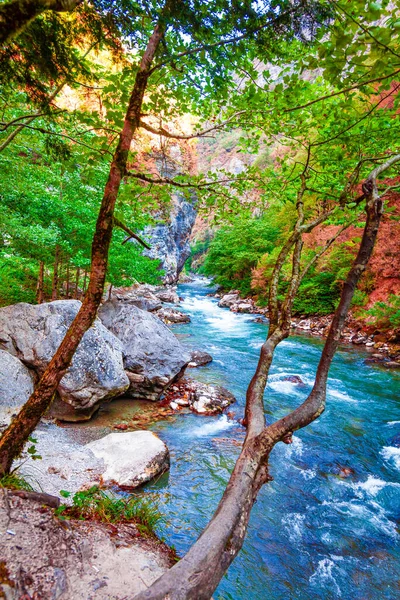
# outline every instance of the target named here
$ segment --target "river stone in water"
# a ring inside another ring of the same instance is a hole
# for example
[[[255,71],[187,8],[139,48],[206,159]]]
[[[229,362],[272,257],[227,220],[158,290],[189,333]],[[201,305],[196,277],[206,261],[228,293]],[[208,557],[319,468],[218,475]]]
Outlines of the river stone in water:
[[[122,394],[129,386],[129,381],[123,367],[121,342],[97,320],[94,324],[84,335],[74,356],[70,367],[58,386],[58,396],[51,406],[51,415],[64,420],[81,420],[89,418],[98,407],[99,402]],[[26,365],[32,368],[40,375],[44,370],[59,346],[81,305],[78,300],[60,300],[35,306],[24,303],[9,306],[0,309],[0,346],[21,360]]]
[[[203,366],[209,363],[213,360],[212,356],[208,353],[203,351],[195,350],[193,351],[192,351],[190,355],[191,359],[187,367],[194,368],[202,366]]]
[[[137,431],[122,433],[112,433],[98,440],[86,445],[96,457],[102,459],[106,466],[106,470],[101,477],[105,484],[116,484],[121,487],[134,488],[148,481],[169,468],[169,452],[167,446],[153,433],[149,431]]]
[[[135,398],[157,401],[164,390],[174,381],[180,378],[190,358],[178,340],[165,324],[152,314],[141,310],[134,306],[111,301],[105,303],[100,309],[98,314],[104,325],[122,342],[125,368],[130,381],[128,395]]]
[[[19,359],[3,350],[0,350],[0,426],[9,424],[13,416],[18,413],[20,409],[30,396],[34,388],[34,382],[32,373],[29,370]]]

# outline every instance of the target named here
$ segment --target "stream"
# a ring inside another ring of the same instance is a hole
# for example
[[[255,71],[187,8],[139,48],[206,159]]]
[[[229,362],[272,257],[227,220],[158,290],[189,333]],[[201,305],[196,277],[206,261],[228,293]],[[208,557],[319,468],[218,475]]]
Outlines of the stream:
[[[278,444],[270,456],[270,472],[274,479],[262,489],[254,506],[244,546],[213,596],[214,600],[337,600],[400,600],[400,373],[364,363],[368,351],[342,346],[335,356],[329,378],[326,409],[319,419],[295,435],[292,445]],[[236,421],[244,415],[245,393],[258,361],[260,347],[265,339],[267,326],[254,321],[255,315],[233,313],[217,306],[206,280],[199,280],[179,286],[178,292],[183,298],[179,309],[191,315],[191,323],[173,326],[173,331],[187,348],[208,351],[214,360],[205,367],[187,370],[187,375],[201,381],[222,385],[235,394],[238,402],[230,407],[229,415],[209,416],[180,413],[149,426],[170,447],[171,470],[140,491],[154,498],[166,519],[156,532],[181,555],[187,551],[207,524],[217,506],[239,453],[245,430]],[[322,346],[321,340],[303,335],[290,337],[277,348],[265,397],[266,417],[270,422],[281,417],[301,403],[311,389]],[[75,438],[82,443],[107,435],[115,423],[145,414],[155,408],[153,403],[122,398],[105,405],[96,417],[84,424],[70,426]],[[293,384],[284,377],[298,375],[305,385]],[[348,478],[339,476],[343,467],[351,470]]]
[[[292,446],[278,444],[271,455],[270,466],[274,481],[263,488],[253,509],[247,536],[243,548],[214,594],[214,600],[309,599],[400,599],[400,409],[399,400],[400,374],[364,364],[366,353],[352,348],[342,348],[334,359],[329,380],[326,411],[317,421],[295,435]],[[182,555],[195,541],[216,508],[240,450],[238,443],[244,436],[243,428],[226,416],[208,417],[192,415],[179,415],[171,421],[158,422],[151,427],[167,444],[171,453],[171,470],[155,483],[146,486],[145,492],[156,496],[167,521],[157,532]],[[243,415],[246,389],[256,366],[260,348],[266,334],[266,325],[254,323],[254,315],[236,314],[219,307],[203,280],[180,286],[178,292],[183,298],[182,309],[190,314],[192,323],[172,328],[186,347],[208,351],[215,359],[208,366],[188,371],[188,375],[200,380],[225,386],[237,396],[237,404],[231,407],[238,419]],[[292,336],[278,348],[265,398],[267,418],[277,419],[299,404],[310,390],[322,345],[321,341],[313,338]],[[288,375],[300,375],[305,387],[281,380]],[[355,472],[347,478],[340,478],[339,470],[348,466]]]

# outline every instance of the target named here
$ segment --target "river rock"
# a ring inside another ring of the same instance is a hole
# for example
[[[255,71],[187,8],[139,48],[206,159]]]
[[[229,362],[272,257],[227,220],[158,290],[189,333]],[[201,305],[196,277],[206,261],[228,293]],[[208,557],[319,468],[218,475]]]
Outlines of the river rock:
[[[190,361],[187,367],[194,368],[202,366],[203,366],[209,363],[213,360],[212,356],[206,352],[195,350],[190,353]]]
[[[163,308],[160,310],[158,310],[156,314],[161,321],[166,324],[172,324],[187,323],[191,322],[190,316],[187,314],[177,310],[169,308]]]
[[[188,406],[193,412],[210,415],[220,413],[236,400],[233,394],[221,386],[207,384],[187,378],[183,378],[172,386],[166,393],[166,399],[172,408],[171,404],[176,404],[180,407]]]
[[[282,381],[287,381],[291,383],[293,383],[302,387],[306,386],[305,385],[305,384],[301,378],[297,375],[290,375],[281,378]]]
[[[235,291],[236,292],[230,292],[226,294],[219,300],[218,305],[219,307],[228,308],[229,308],[240,301],[240,297],[239,293]]]
[[[124,358],[124,365],[130,381],[128,395],[135,398],[151,400],[156,401],[165,389],[182,375],[190,358],[178,340],[166,325],[159,319],[151,313],[142,310],[133,305],[110,301],[103,304],[99,311],[99,317],[103,323],[122,343]]]
[[[84,335],[74,356],[70,367],[58,386],[56,398],[51,407],[51,415],[64,420],[83,420],[89,418],[98,407],[100,402],[122,394],[129,386],[129,380],[124,371],[122,357],[122,346],[118,339],[104,327],[97,319],[94,324]],[[79,310],[81,303],[76,300],[60,300],[34,306],[26,303],[21,303],[5,307],[0,309],[0,347],[19,359],[27,366],[35,370],[38,375],[43,372],[59,346],[68,328]]]
[[[170,287],[166,287],[155,292],[156,295],[159,300],[164,303],[170,303],[179,304],[180,300],[175,288]]]
[[[169,468],[169,452],[167,446],[153,433],[149,431],[137,431],[122,433],[112,433],[98,440],[86,445],[96,457],[104,461],[106,468],[102,478],[106,485],[116,484],[122,487],[135,488],[162,473]]]
[[[0,350],[0,426],[9,424],[13,416],[17,414],[32,393],[34,388],[34,381],[32,373],[29,370],[19,359],[3,350]]]
[[[244,313],[251,313],[253,309],[254,308],[252,303],[248,302],[242,302],[237,304],[235,312]]]
[[[161,301],[154,292],[154,286],[147,285],[137,285],[129,287],[113,288],[111,297],[114,298],[120,302],[125,302],[134,305],[143,310],[150,311],[150,312],[159,310],[162,306],[162,302]]]

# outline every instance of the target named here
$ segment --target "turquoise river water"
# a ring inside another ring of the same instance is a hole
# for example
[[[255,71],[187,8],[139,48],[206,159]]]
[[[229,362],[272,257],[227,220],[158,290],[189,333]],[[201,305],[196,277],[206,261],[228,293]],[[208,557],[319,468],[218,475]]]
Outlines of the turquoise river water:
[[[263,488],[253,509],[247,536],[243,548],[214,594],[214,600],[396,599],[400,597],[400,374],[364,364],[366,353],[343,347],[337,354],[331,369],[325,414],[307,428],[296,433],[292,446],[278,444],[271,456],[271,473],[275,480]],[[171,470],[155,483],[148,485],[144,491],[156,496],[167,521],[158,532],[183,555],[207,523],[218,503],[240,449],[237,443],[244,438],[243,428],[227,416],[211,417],[185,414],[171,421],[159,422],[151,427],[167,444],[171,453]],[[238,404],[231,406],[238,419],[243,415],[246,388],[256,367],[260,347],[266,335],[266,325],[254,323],[254,315],[235,314],[217,306],[217,301],[207,295],[210,291],[201,280],[179,287],[183,309],[191,315],[192,323],[174,327],[174,331],[188,348],[208,351],[215,358],[208,366],[193,370],[190,375],[206,382],[224,385],[236,395]],[[277,352],[265,398],[267,419],[279,418],[302,401],[311,387],[322,344],[320,340],[295,336],[282,343]],[[302,387],[282,379],[289,375],[299,375],[306,385]],[[344,479],[338,475],[342,467],[350,467],[355,473]]]

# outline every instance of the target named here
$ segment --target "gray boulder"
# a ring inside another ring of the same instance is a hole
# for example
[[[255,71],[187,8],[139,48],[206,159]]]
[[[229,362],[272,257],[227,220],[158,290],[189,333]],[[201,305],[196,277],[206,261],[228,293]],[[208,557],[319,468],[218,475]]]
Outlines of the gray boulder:
[[[163,308],[156,312],[158,317],[164,323],[168,325],[169,324],[190,323],[191,321],[189,315],[180,311],[170,308]]]
[[[103,482],[107,485],[115,484],[124,488],[135,488],[167,470],[169,466],[169,452],[167,446],[153,433],[149,431],[136,431],[123,433],[112,433],[98,440],[86,445],[96,457],[104,461],[106,469],[102,476]]]
[[[230,293],[224,295],[218,303],[219,308],[220,307],[229,308],[240,301],[240,296],[238,292],[228,292]]]
[[[34,388],[34,381],[32,373],[29,370],[19,359],[3,350],[0,350],[0,426],[9,424],[13,416],[17,414],[32,393]]]
[[[130,386],[128,393],[131,397],[155,401],[172,382],[180,378],[190,358],[178,340],[165,324],[152,314],[129,304],[110,301],[103,304],[99,311],[99,317],[105,326],[122,342],[125,368],[130,381]]]
[[[159,290],[155,291],[155,294],[158,298],[160,300],[164,303],[170,303],[179,304],[180,300],[180,299],[176,291],[176,288],[170,287],[166,287]]]
[[[161,299],[154,294],[155,286],[145,285],[136,285],[136,286],[116,288],[112,290],[111,296],[120,302],[125,302],[134,305],[143,310],[150,311],[150,312],[158,310],[162,307]]]
[[[97,319],[94,324],[85,334],[75,354],[70,367],[58,386],[58,395],[52,405],[50,415],[65,420],[83,420],[89,418],[97,410],[99,402],[122,394],[129,386],[129,381],[123,367],[121,342],[104,327]],[[43,372],[59,346],[69,326],[79,310],[81,303],[76,300],[60,300],[35,306],[24,303],[9,306],[0,309],[0,347],[19,359],[39,375]]]

